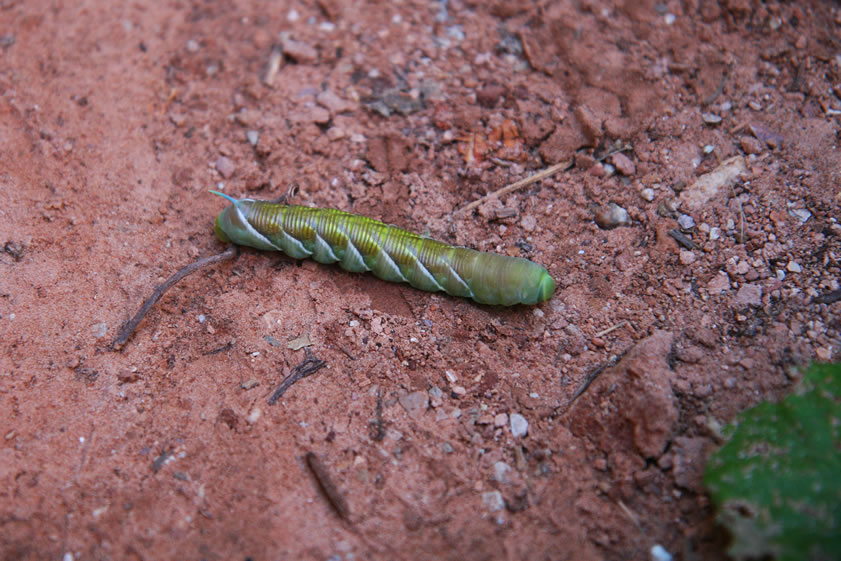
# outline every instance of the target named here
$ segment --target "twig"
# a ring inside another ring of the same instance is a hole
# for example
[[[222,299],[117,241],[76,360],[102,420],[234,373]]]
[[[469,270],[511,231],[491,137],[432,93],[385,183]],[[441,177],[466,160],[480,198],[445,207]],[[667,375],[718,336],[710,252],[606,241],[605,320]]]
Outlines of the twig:
[[[288,376],[283,380],[281,384],[273,393],[268,401],[269,405],[274,405],[284,394],[290,387],[300,380],[316,372],[326,366],[326,362],[319,359],[307,351],[307,356],[305,360],[296,366]]]
[[[328,501],[339,516],[346,521],[349,521],[350,515],[350,509],[344,497],[339,491],[333,482],[326,468],[315,453],[308,451],[305,456],[306,463]]]
[[[157,303],[166,291],[182,279],[200,269],[217,262],[233,258],[237,255],[237,249],[234,245],[223,252],[209,257],[208,256],[186,266],[167,279],[166,281],[156,288],[152,296],[147,299],[134,317],[123,325],[119,333],[111,345],[111,350],[117,351],[121,349],[131,336],[139,324],[155,303]]]
[[[619,323],[614,325],[613,326],[595,334],[596,337],[602,337],[612,332],[613,331],[618,329],[627,325],[627,320],[624,320]]]
[[[573,163],[573,159],[568,159],[545,169],[529,177],[508,185],[494,192],[488,194],[477,200],[470,203],[455,212],[455,214],[464,214],[476,208],[488,200],[495,197],[500,197],[516,190],[522,188],[552,175],[562,170],[568,169]]]
[[[684,247],[688,249],[697,249],[699,246],[692,240],[677,229],[673,229],[668,232],[669,236],[673,238],[677,242]]]
[[[610,360],[604,364],[601,365],[589,374],[583,383],[574,393],[567,403],[565,408],[563,410],[564,413],[569,410],[577,399],[582,395],[604,370],[617,364],[626,353],[624,351],[622,354],[615,356]],[[556,410],[556,413],[561,413],[561,411]]]
[[[618,500],[617,503],[620,508],[630,520],[634,523],[638,530],[642,531],[642,527],[640,523],[637,515],[628,507],[624,503],[622,500]]]
[[[271,87],[280,68],[283,56],[283,49],[281,45],[274,45],[271,52],[265,76],[263,80],[264,84]]]

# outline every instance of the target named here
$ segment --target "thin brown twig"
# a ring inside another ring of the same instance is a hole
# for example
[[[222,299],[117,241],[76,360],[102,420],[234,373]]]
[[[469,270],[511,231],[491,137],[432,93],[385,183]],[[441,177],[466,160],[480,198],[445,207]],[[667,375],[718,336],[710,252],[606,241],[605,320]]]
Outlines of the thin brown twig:
[[[123,347],[148,312],[160,299],[168,289],[185,277],[209,265],[235,257],[238,250],[234,245],[223,252],[215,255],[203,258],[182,268],[155,289],[152,295],[143,304],[134,317],[123,325],[119,333],[111,345],[111,350],[118,351]]]
[[[529,177],[510,184],[498,190],[488,194],[475,201],[471,202],[455,212],[455,214],[464,214],[476,208],[491,198],[497,198],[524,187],[548,177],[562,170],[568,169],[573,163],[573,159],[568,159],[538,172]]]
[[[274,405],[285,393],[290,387],[300,380],[316,372],[326,366],[326,362],[319,359],[307,351],[307,356],[304,361],[297,365],[287,377],[282,381],[280,386],[274,391],[268,401],[269,405]]]
[[[570,410],[575,401],[582,395],[583,395],[590,386],[598,377],[602,372],[608,368],[616,365],[623,358],[627,351],[615,356],[607,362],[601,365],[591,372],[568,401],[565,407],[561,410],[562,405],[557,408],[555,413],[556,415],[564,413]]]
[[[346,521],[349,521],[350,515],[350,510],[347,502],[345,498],[339,491],[333,482],[327,469],[315,453],[308,451],[305,456],[306,462],[321,490],[327,499],[329,503],[340,517]]]
[[[595,334],[596,337],[602,337],[618,329],[627,325],[627,320],[624,320],[602,331]]]

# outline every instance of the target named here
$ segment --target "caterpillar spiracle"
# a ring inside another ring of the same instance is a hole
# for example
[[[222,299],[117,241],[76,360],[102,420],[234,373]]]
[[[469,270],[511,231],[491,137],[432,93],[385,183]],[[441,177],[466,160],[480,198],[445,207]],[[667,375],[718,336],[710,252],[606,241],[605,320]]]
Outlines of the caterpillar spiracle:
[[[455,296],[470,298],[480,303],[494,305],[536,304],[548,300],[555,290],[555,282],[543,266],[526,259],[473,250],[465,247],[455,247],[367,217],[338,210],[286,205],[249,199],[235,199],[222,193],[211,191],[232,203],[216,217],[215,232],[220,241],[266,250],[280,251],[295,259],[311,258],[320,263],[336,263],[349,272],[371,272],[381,279],[393,282],[404,282],[424,291],[442,291]]]

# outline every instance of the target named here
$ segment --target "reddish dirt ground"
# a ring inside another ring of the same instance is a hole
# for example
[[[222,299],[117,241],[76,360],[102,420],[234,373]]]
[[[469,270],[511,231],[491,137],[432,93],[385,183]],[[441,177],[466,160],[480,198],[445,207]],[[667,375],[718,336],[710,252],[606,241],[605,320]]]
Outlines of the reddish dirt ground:
[[[839,341],[841,10],[837,2],[675,1],[656,2],[355,2],[279,3],[262,1],[125,3],[1,0],[0,9],[0,556],[4,559],[647,559],[654,544],[683,560],[724,558],[725,539],[701,483],[702,466],[721,425],[758,400],[777,398],[794,388],[800,364],[838,358]],[[162,280],[190,261],[225,248],[212,234],[213,217],[226,205],[208,191],[338,208],[381,219],[456,244],[527,257],[545,265],[559,284],[555,298],[537,307],[495,308],[251,249],[188,278],[166,294],[119,353],[108,348],[119,327]],[[463,214],[457,210],[484,195],[570,157],[573,167]],[[328,364],[270,405],[268,396],[309,352]],[[311,451],[347,508],[332,506],[306,459]]]

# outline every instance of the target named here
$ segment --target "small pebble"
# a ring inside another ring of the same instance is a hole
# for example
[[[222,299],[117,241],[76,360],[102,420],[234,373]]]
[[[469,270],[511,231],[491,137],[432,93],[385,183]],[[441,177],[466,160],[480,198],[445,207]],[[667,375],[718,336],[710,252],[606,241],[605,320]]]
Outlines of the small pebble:
[[[612,162],[619,173],[625,176],[630,176],[634,175],[636,170],[633,161],[624,154],[618,151],[611,156]]]
[[[528,422],[520,413],[515,413],[510,416],[510,426],[512,434],[515,438],[521,437],[525,436],[528,432]]]
[[[685,214],[681,214],[678,218],[678,223],[681,229],[686,230],[690,230],[695,227],[695,222],[693,218],[689,215]]]
[[[235,170],[234,163],[228,158],[224,156],[220,156],[215,163],[215,168],[220,174],[223,178],[228,179],[232,176]]]
[[[536,228],[537,222],[533,215],[524,215],[520,221],[520,224],[524,231],[528,232],[532,232]]]
[[[650,553],[650,557],[651,561],[672,561],[672,555],[664,548],[661,545],[657,544],[651,548]]]
[[[709,234],[709,238],[712,242],[713,241],[720,239],[721,235],[721,229],[717,227],[712,227],[710,230]]]
[[[598,226],[603,229],[612,229],[621,226],[630,224],[630,218],[628,212],[617,204],[610,202],[607,207],[599,210],[595,216],[595,221]]]
[[[786,269],[790,272],[797,273],[801,273],[802,269],[800,265],[794,261],[791,261],[787,264]]]
[[[809,210],[805,209],[795,209],[790,211],[790,214],[798,219],[801,223],[805,223],[811,218],[812,214]]]
[[[253,146],[257,145],[259,141],[259,132],[255,130],[247,130],[246,135],[247,141]]]
[[[735,298],[734,303],[737,308],[741,308],[749,306],[759,307],[762,303],[762,287],[756,284],[752,284],[748,283],[741,286],[738,291]]]
[[[707,112],[702,114],[702,119],[706,124],[715,125],[721,123],[722,118],[714,113]]]
[[[300,64],[308,64],[315,63],[318,59],[318,51],[308,44],[300,41],[293,40],[289,38],[283,38],[281,43],[284,55],[296,62]]]
[[[681,248],[679,258],[681,265],[689,265],[693,264],[696,260],[696,256],[692,251]]]
[[[654,200],[655,194],[654,190],[651,188],[645,188],[641,190],[640,195],[643,199],[649,202],[651,202]]]
[[[503,483],[508,483],[508,475],[511,471],[511,467],[503,461],[498,461],[493,464],[493,474],[492,478],[496,481]]]
[[[492,512],[504,509],[505,504],[501,494],[499,491],[492,491],[490,492],[486,492],[482,494],[482,501],[484,505],[488,510]]]
[[[428,396],[426,392],[421,391],[417,391],[402,396],[398,398],[399,403],[412,418],[418,416],[427,408],[428,402]]]
[[[740,145],[743,151],[747,154],[757,154],[761,153],[763,149],[763,145],[759,140],[754,137],[750,136],[742,136],[740,139]]]
[[[100,338],[104,337],[107,333],[107,323],[101,322],[103,323],[97,323],[92,326],[92,333],[95,338]]]
[[[500,413],[495,416],[493,422],[495,427],[501,428],[508,424],[508,415],[505,413]]]

